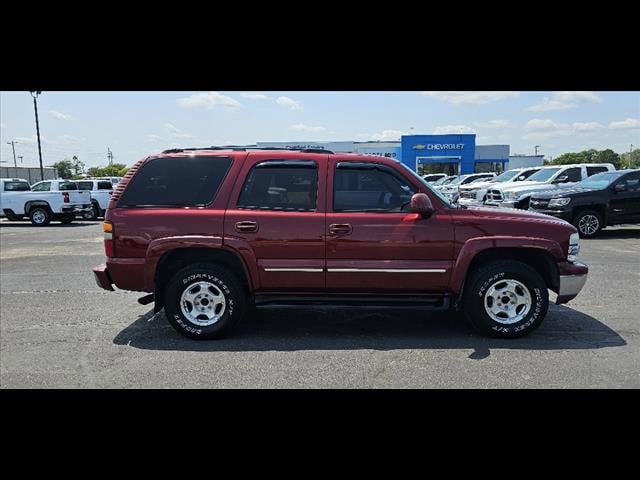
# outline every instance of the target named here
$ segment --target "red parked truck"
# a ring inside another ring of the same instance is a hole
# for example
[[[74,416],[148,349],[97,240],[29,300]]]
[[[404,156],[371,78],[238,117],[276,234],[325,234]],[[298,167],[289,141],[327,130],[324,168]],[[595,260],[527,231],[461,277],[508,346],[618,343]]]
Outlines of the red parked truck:
[[[557,292],[557,304],[568,302],[580,292],[587,278],[588,267],[575,260],[579,250],[577,230],[570,223],[546,215],[512,209],[456,207],[414,172],[393,159],[315,150],[266,150],[212,147],[168,150],[136,162],[114,191],[104,219],[106,263],[93,269],[98,286],[108,290],[119,289],[148,292],[139,303],[155,302],[156,312],[164,308],[168,320],[179,333],[194,339],[220,338],[241,320],[248,308],[409,308],[419,310],[460,309],[481,334],[505,338],[519,337],[536,329],[546,316],[550,290]]]

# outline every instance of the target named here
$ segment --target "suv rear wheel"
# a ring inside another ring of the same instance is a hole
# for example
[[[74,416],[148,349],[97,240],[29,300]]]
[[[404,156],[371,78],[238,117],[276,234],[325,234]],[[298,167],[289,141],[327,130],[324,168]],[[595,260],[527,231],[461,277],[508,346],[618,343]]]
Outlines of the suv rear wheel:
[[[462,306],[466,317],[475,329],[486,336],[502,338],[514,338],[526,335],[534,330],[542,323],[548,308],[548,291],[545,281],[534,269],[519,261],[505,260],[493,262],[473,273],[464,288]]]
[[[598,235],[598,234],[602,228],[602,220],[601,216],[598,212],[591,210],[583,210],[578,213],[575,218],[573,224],[578,230],[581,238],[592,238]]]
[[[243,317],[246,306],[246,295],[241,284],[235,275],[225,268],[214,264],[200,263],[190,265],[177,272],[170,280],[165,290],[165,310],[168,321],[180,334],[192,339],[212,339],[224,337]]]

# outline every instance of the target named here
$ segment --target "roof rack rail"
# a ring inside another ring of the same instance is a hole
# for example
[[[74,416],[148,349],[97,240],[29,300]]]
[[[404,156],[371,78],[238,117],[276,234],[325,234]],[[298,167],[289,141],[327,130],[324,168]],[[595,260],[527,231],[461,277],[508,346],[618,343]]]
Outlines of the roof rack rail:
[[[212,146],[208,147],[173,148],[162,151],[163,154],[178,153],[187,151],[208,150],[234,150],[238,151],[257,150],[291,151],[298,151],[304,153],[334,154],[334,152],[326,149],[316,149],[310,148],[304,149],[284,147],[253,147],[231,146]]]
[[[300,150],[301,152],[308,153],[317,153],[334,154],[334,152],[329,150],[324,149],[320,149],[309,148]],[[292,150],[296,150],[298,149],[294,149]]]

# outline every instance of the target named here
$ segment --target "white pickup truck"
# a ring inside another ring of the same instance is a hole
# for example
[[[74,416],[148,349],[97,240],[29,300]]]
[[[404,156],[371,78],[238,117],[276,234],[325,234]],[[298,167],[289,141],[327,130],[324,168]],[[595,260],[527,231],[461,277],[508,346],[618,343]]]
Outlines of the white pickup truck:
[[[76,182],[80,191],[90,191],[92,210],[83,215],[84,218],[90,220],[95,220],[99,217],[104,215],[111,198],[114,187],[111,181],[98,179],[88,179],[84,180],[77,180]]]
[[[613,164],[607,163],[598,164],[593,163],[589,164],[553,165],[544,167],[523,181],[507,184],[503,186],[496,186],[490,187],[486,195],[485,205],[523,209],[528,209],[531,195],[539,192],[565,189],[597,173],[616,170]]]
[[[91,210],[91,197],[89,192],[79,191],[76,183],[68,180],[47,180],[36,183],[28,189],[29,184],[23,179],[10,179],[2,178],[0,182],[0,215],[5,216],[10,220],[20,220],[26,216],[30,219],[33,225],[42,226],[49,224],[53,220],[57,220],[63,223],[71,223],[77,215]]]

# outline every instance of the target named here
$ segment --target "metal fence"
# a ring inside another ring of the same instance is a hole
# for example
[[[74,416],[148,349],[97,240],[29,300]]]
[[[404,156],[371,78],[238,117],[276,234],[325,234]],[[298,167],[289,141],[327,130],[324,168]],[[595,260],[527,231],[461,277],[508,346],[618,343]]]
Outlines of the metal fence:
[[[42,180],[39,167],[0,167],[0,178],[19,178],[27,180],[31,185]],[[47,167],[43,168],[45,180],[50,180],[57,179],[58,177],[57,170],[54,168]]]

